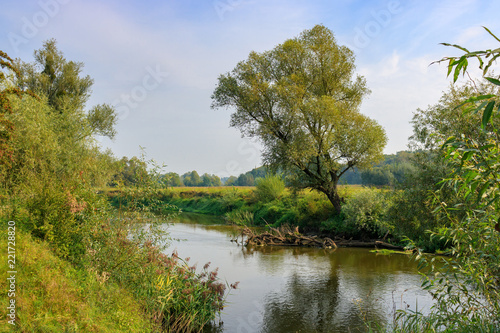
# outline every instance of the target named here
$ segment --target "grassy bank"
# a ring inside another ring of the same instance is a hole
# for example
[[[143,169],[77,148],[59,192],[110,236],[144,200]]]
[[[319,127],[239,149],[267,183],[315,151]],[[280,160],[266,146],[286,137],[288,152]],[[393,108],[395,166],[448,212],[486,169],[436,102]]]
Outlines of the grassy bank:
[[[155,198],[143,195],[141,205],[148,206],[149,202],[160,203],[159,210],[168,210],[168,205],[172,205],[184,211],[223,216],[228,223],[259,226],[269,225],[276,227],[286,224],[299,227],[304,232],[317,232],[361,239],[383,237],[389,229],[383,222],[383,209],[381,199],[386,191],[367,188],[357,185],[340,186],[340,193],[346,198],[345,209],[346,214],[336,215],[331,204],[324,194],[313,191],[304,191],[294,192],[284,188],[270,194],[257,187],[176,187],[161,190]],[[130,199],[122,190],[106,188],[105,192],[112,205],[117,208],[129,206]]]
[[[196,332],[210,322],[214,322],[219,311],[223,309],[228,286],[218,279],[216,270],[211,270],[207,265],[200,273],[175,254],[167,255],[157,243],[169,240],[161,228],[162,220],[143,219],[144,212],[135,212],[117,215],[112,209],[91,218],[93,223],[78,231],[86,234],[79,245],[85,250],[77,259],[63,259],[50,241],[35,238],[26,228],[28,220],[22,220],[19,215],[16,219],[15,266],[16,274],[16,291],[14,297],[3,294],[0,298],[1,304],[9,304],[10,299],[16,299],[15,327],[7,323],[7,307],[2,307],[2,328],[22,332],[74,332]],[[2,251],[0,267],[5,275],[8,270],[7,251]],[[2,243],[7,247],[7,232],[2,233]],[[5,277],[0,284],[4,290],[9,290]],[[7,229],[7,220],[2,218],[2,225]]]
[[[70,332],[74,331],[89,332],[151,332],[155,329],[144,310],[144,305],[126,289],[115,283],[106,280],[106,276],[100,275],[94,272],[76,268],[66,261],[59,258],[53,254],[47,243],[34,239],[28,234],[18,231],[16,236],[16,272],[15,295],[16,317],[15,326],[7,323],[7,293],[2,293],[2,306],[0,310],[2,331],[37,332]],[[3,250],[0,254],[0,269],[4,274],[4,278],[0,280],[0,288],[5,291],[9,290],[8,281],[5,277],[6,272],[12,270],[7,267],[7,252]],[[6,232],[2,232],[2,244],[7,244]]]

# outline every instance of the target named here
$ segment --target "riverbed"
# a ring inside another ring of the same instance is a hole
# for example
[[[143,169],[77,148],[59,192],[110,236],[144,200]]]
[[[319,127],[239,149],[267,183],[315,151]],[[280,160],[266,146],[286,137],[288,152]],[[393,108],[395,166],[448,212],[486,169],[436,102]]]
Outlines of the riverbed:
[[[167,252],[177,251],[181,258],[191,257],[190,264],[197,264],[199,268],[209,261],[212,268],[219,267],[219,276],[230,284],[239,281],[238,289],[232,291],[227,300],[227,304],[221,316],[222,325],[207,331],[220,332],[271,332],[275,333],[306,332],[364,332],[366,319],[384,323],[391,322],[396,309],[409,309],[427,313],[432,303],[432,297],[420,288],[421,280],[416,264],[409,255],[399,254],[382,255],[359,248],[339,248],[335,250],[311,248],[283,247],[246,247],[231,241],[239,234],[236,227],[224,225],[219,218],[193,214],[183,214],[167,226],[172,240]]]

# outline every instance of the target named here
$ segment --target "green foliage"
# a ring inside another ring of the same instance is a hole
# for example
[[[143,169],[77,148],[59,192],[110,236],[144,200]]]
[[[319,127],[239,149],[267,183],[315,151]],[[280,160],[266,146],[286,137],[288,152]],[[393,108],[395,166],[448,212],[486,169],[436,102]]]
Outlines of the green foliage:
[[[91,130],[93,135],[94,134],[108,137],[112,139],[116,136],[116,131],[114,127],[117,121],[117,116],[113,107],[107,104],[102,104],[92,107],[94,108],[90,109],[87,115],[87,120],[89,124]]]
[[[115,162],[115,167],[116,173],[113,177],[113,179],[110,184],[113,186],[132,186],[140,184],[148,175],[146,162],[135,156],[130,159],[124,156],[121,160]]]
[[[244,226],[250,226],[254,225],[254,214],[248,211],[244,210],[232,210],[234,211],[227,212],[224,216],[225,220],[230,223],[233,224]]]
[[[270,51],[261,53],[251,52],[247,60],[240,62],[232,72],[220,76],[218,84],[212,96],[212,108],[229,107],[237,108],[231,117],[231,126],[239,128],[243,134],[261,139],[264,147],[263,157],[266,164],[294,176],[292,184],[300,188],[310,188],[325,193],[339,213],[341,199],[336,189],[341,175],[356,165],[363,167],[381,159],[383,148],[387,141],[384,130],[373,120],[359,113],[359,107],[363,97],[369,92],[361,76],[354,77],[354,55],[347,47],[338,45],[331,31],[324,26],[318,25],[309,30],[305,30],[299,37],[287,40]]]
[[[440,200],[451,207],[457,205],[467,205],[449,184],[441,182],[447,175],[453,171],[453,167],[445,157],[445,153],[440,147],[451,137],[474,138],[478,143],[485,144],[492,138],[491,130],[483,131],[479,125],[482,121],[482,114],[475,112],[467,112],[467,106],[462,103],[471,97],[477,98],[482,93],[491,94],[499,90],[485,80],[475,83],[470,82],[463,85],[450,85],[449,89],[445,91],[438,102],[425,109],[419,109],[414,113],[412,121],[413,127],[413,133],[410,139],[410,144],[414,151],[408,160],[410,164],[410,172],[406,172],[406,179],[397,186],[398,190],[393,193],[393,204],[388,213],[388,218],[395,227],[394,234],[401,238],[405,236],[413,240],[416,245],[427,251],[434,251],[445,246],[444,241],[436,237],[431,238],[427,230],[436,231],[440,228],[448,225],[449,221],[438,216],[432,212],[438,207],[438,203],[433,200],[432,193],[439,191]],[[458,218],[462,218],[465,210],[456,210],[452,213]],[[488,129],[498,125],[498,117],[494,117]]]
[[[255,179],[252,174],[244,173],[246,174],[240,174],[238,177],[236,183],[235,181],[235,186],[254,186],[255,184]]]
[[[387,168],[383,168],[378,167],[366,170],[361,173],[362,184],[366,186],[373,186],[394,185],[395,183],[395,178],[392,172]]]
[[[62,52],[58,50],[54,38],[45,42],[42,48],[34,53],[35,63],[18,63],[20,74],[17,78],[17,85],[22,90],[29,90],[40,96],[46,97],[48,105],[58,112],[63,113],[67,109],[73,111],[82,109],[89,98],[91,93],[91,87],[94,81],[88,76],[80,77],[84,64],[66,60]]]
[[[172,186],[182,186],[182,185],[190,187],[195,187],[199,186],[208,187],[212,187],[221,186],[222,184],[220,177],[206,173],[200,177],[197,171],[193,171],[183,174],[179,180],[177,180],[178,176],[177,174],[173,174],[175,180]]]
[[[182,175],[182,181],[185,186],[201,186],[201,179],[199,175],[196,171],[191,171],[193,172],[189,172]]]
[[[98,275],[105,276],[111,281],[119,284],[127,289],[138,299],[143,301],[145,310],[150,320],[158,325],[163,325],[175,331],[197,331],[210,321],[214,320],[217,314],[223,307],[226,287],[217,277],[217,271],[210,271],[206,268],[200,273],[196,273],[195,268],[189,266],[174,253],[170,256],[164,254],[165,247],[164,222],[160,220],[135,220],[136,215],[128,215],[112,217],[101,226],[97,226],[90,232],[87,245],[88,249],[86,258],[88,265],[94,269]]]
[[[81,76],[84,64],[79,62],[67,61],[61,51],[57,49],[56,41],[52,39],[45,42],[40,50],[35,51],[33,63],[24,63],[19,61],[17,65],[19,72],[15,80],[15,84],[21,91],[30,91],[41,97],[46,99],[47,104],[57,113],[68,117],[80,126],[74,126],[74,133],[79,139],[98,135],[114,138],[116,134],[115,126],[117,121],[116,113],[113,107],[107,104],[96,105],[85,114],[84,109],[91,94],[93,81],[89,76]]]
[[[358,236],[358,230],[356,229],[356,225],[352,224],[345,224],[345,217],[342,213],[331,217],[321,223],[320,230],[324,232],[342,237],[353,238]]]
[[[222,185],[221,180],[218,176],[214,175],[210,175],[207,173],[206,173],[202,175],[201,180],[201,186],[209,187],[212,186],[220,186]]]
[[[500,228],[498,222],[498,208],[500,208],[500,136],[494,118],[499,115],[491,113],[491,105],[497,105],[498,95],[479,95],[468,98],[456,108],[465,108],[464,113],[483,111],[481,119],[476,122],[477,131],[480,131],[480,136],[472,136],[468,133],[445,140],[443,147],[445,156],[453,171],[441,182],[455,192],[460,202],[450,205],[441,191],[435,191],[435,203],[440,209],[435,212],[440,219],[445,219],[448,223],[437,231],[432,233],[433,237],[439,238],[449,243],[451,259],[443,261],[444,269],[436,270],[434,264],[436,259],[421,258],[421,267],[429,267],[432,274],[426,275],[422,286],[431,293],[436,301],[430,314],[424,317],[417,313],[401,313],[402,318],[407,321],[419,322],[440,332],[497,332],[500,325]],[[449,74],[454,71],[454,82],[462,70],[465,74],[468,64],[467,59],[473,57],[479,59],[481,69],[486,73],[500,53],[500,49],[472,52],[462,47],[453,45],[466,53],[462,56],[445,58],[449,63]],[[491,57],[489,62],[485,65],[483,57]],[[487,80],[496,86],[500,85],[496,80]],[[499,43],[500,40],[489,31]]]
[[[16,325],[8,332],[70,332],[74,331],[97,332],[152,332],[155,328],[143,310],[143,304],[132,296],[128,290],[117,284],[110,282],[107,275],[99,275],[94,271],[76,268],[69,263],[54,255],[47,243],[41,242],[16,228],[16,263],[18,271],[23,273],[16,275],[16,298],[17,316]],[[4,272],[8,271],[7,262],[7,252],[3,250],[0,254],[0,269]],[[7,307],[0,309],[2,327],[6,328]],[[1,279],[0,285],[5,291],[9,289],[6,279]],[[0,235],[3,244],[7,244],[6,232]],[[3,303],[8,302],[5,292],[0,298]],[[2,219],[2,226],[6,226],[7,221]]]
[[[234,176],[231,176],[227,178],[224,183],[225,186],[238,186],[237,179],[238,181],[238,178]]]
[[[266,177],[269,173],[268,167],[264,166],[260,166],[262,167],[255,168],[245,173],[240,174],[238,177],[232,176],[228,177],[224,183],[225,186],[255,186],[257,179]]]
[[[281,176],[275,175],[273,176],[269,175],[264,178],[259,178],[256,182],[256,192],[257,196],[261,202],[267,202],[279,199],[282,196],[285,189],[285,184]]]
[[[258,206],[254,214],[254,224],[260,226],[265,225],[269,225],[277,227],[284,221],[282,219],[289,211],[288,207],[282,202],[279,201],[269,202],[269,203]],[[292,224],[297,221],[286,221],[287,223]],[[279,220],[281,223],[278,223]]]
[[[13,113],[9,117],[17,129],[17,134],[12,143],[15,158],[9,167],[3,170],[2,190],[6,196],[5,200],[12,219],[26,220],[25,227],[36,235],[54,245],[54,251],[63,257],[75,260],[81,255],[81,237],[85,230],[86,217],[82,212],[92,206],[95,196],[89,186],[103,184],[110,173],[103,164],[96,164],[96,161],[105,160],[89,140],[73,138],[72,126],[67,127],[67,119],[56,113],[52,112],[50,107],[40,100],[30,97],[21,99],[12,98]]]
[[[487,80],[483,79],[478,82],[468,82],[462,85],[452,84],[447,91],[445,91],[438,102],[424,110],[419,109],[414,113],[412,121],[413,127],[413,134],[410,138],[410,144],[414,149],[425,150],[439,150],[444,143],[452,136],[457,137],[463,135],[467,137],[474,137],[479,141],[483,141],[488,139],[489,135],[488,131],[484,131],[476,125],[482,121],[482,115],[477,112],[467,112],[467,106],[462,102],[470,98],[478,98],[482,94],[486,94],[490,95],[498,92],[498,88],[491,84]],[[491,124],[498,126],[499,122],[496,117]]]
[[[24,95],[34,95],[28,91],[23,91],[11,85],[11,79],[13,75],[20,75],[19,71],[15,66],[14,61],[4,52],[0,51],[0,67],[2,70],[7,69],[9,72],[0,71],[0,179],[4,178],[6,170],[10,167],[14,158],[13,153],[12,141],[15,134],[15,127],[13,122],[8,118],[12,115],[13,111],[10,97],[16,96],[20,98]]]
[[[415,171],[411,162],[414,154],[413,152],[402,151],[392,155],[384,155],[384,160],[373,167],[372,168],[361,171],[361,183],[366,186],[389,186],[393,187],[404,183],[406,178],[410,176]]]
[[[165,182],[166,186],[171,187],[178,187],[183,186],[183,184],[179,174],[178,174],[174,172],[171,172],[164,175],[165,179]]]
[[[413,116],[413,134],[410,138],[411,145],[414,150],[408,161],[410,165],[404,181],[398,184],[397,189],[393,194],[394,205],[389,210],[388,217],[395,228],[394,233],[400,237],[408,237],[427,251],[434,251],[444,246],[444,242],[436,238],[431,239],[426,230],[435,231],[448,224],[447,220],[436,216],[433,212],[438,206],[433,202],[431,194],[435,191],[439,191],[441,199],[449,205],[463,204],[451,186],[441,182],[453,169],[440,147],[449,137],[460,136],[473,137],[480,142],[487,142],[489,134],[483,131],[477,125],[481,120],[481,115],[467,112],[465,106],[458,106],[471,95],[477,95],[476,87],[482,91],[494,91],[483,82],[475,84],[467,84],[460,86],[452,85],[441,97],[438,103],[430,106],[424,110],[418,109]],[[458,215],[463,214],[459,211],[454,212]]]
[[[379,190],[370,189],[353,194],[346,202],[342,209],[347,227],[351,225],[360,232],[364,233],[365,237],[374,238],[380,238],[392,230],[392,226],[389,225],[384,218],[390,204],[387,199],[387,195]]]
[[[409,238],[418,246],[429,252],[433,252],[444,247],[444,242],[436,238],[431,238],[427,231],[430,230],[436,230],[447,223],[432,213],[436,206],[430,197],[431,193],[441,188],[442,191],[448,193],[449,189],[443,188],[438,184],[446,175],[448,167],[438,151],[419,151],[412,154],[411,160],[413,172],[408,174],[403,183],[399,184],[394,191],[391,192],[388,199],[392,204],[387,207],[386,218],[389,224],[394,226],[393,235],[400,239]],[[449,198],[453,197],[450,193]]]

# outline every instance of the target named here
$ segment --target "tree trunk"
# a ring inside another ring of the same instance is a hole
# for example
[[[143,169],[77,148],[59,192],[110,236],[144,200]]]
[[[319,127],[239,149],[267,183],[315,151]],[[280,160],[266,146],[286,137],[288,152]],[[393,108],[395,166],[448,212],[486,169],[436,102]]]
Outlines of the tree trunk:
[[[337,215],[341,213],[341,207],[342,199],[339,195],[338,193],[336,184],[332,185],[331,186],[331,187],[324,192],[327,196],[329,200],[332,204],[334,208]]]

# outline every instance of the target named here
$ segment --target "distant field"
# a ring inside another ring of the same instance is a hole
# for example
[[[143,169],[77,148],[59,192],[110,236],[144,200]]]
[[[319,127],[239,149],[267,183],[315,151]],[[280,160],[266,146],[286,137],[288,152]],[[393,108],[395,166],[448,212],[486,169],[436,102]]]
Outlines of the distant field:
[[[170,187],[164,190],[167,192],[174,193],[207,193],[205,194],[219,193],[229,191],[235,191],[239,192],[243,194],[249,194],[257,188],[254,186],[229,186],[207,187],[190,187],[185,186],[181,187]],[[361,185],[360,185],[339,185],[338,187],[340,194],[344,196],[348,196],[356,192],[362,191],[367,188]],[[310,197],[324,197],[324,194],[306,189],[299,192],[302,195]],[[112,192],[120,189],[109,187],[101,191],[106,192]],[[289,193],[291,192],[288,188],[285,193]]]
[[[229,191],[236,191],[242,194],[249,194],[253,192],[256,188],[255,186],[220,186],[218,187],[171,187],[166,190],[171,193],[204,193],[208,194],[219,193],[223,193]],[[361,191],[367,188],[360,185],[342,185],[338,186],[340,194],[343,196],[349,196],[354,193]],[[322,193],[306,189],[299,192],[301,196],[312,198],[322,198],[326,199],[326,196]],[[287,188],[285,193],[291,194],[291,190]]]

